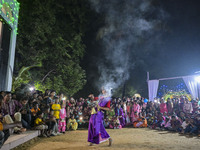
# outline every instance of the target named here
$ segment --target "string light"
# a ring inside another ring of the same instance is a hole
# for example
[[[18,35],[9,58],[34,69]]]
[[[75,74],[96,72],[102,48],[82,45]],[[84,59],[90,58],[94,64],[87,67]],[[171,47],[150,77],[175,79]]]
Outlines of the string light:
[[[181,93],[181,91],[186,91],[188,94],[189,92],[186,86],[183,82],[179,82],[179,83],[174,84],[176,85],[172,84],[173,85],[169,84],[168,86],[164,84],[159,87],[158,92],[158,96],[159,98],[164,97],[162,96],[169,92],[177,92]]]

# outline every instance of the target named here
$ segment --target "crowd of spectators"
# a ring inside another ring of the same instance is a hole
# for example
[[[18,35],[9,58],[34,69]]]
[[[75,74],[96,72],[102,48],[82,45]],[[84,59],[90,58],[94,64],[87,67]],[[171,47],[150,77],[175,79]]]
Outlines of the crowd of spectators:
[[[165,130],[177,132],[181,134],[197,135],[200,136],[200,102],[198,99],[189,101],[187,97],[181,96],[172,99],[168,98],[167,100],[162,99],[155,99],[154,102],[143,98],[125,98],[121,100],[120,98],[112,100],[112,111],[108,112],[105,118],[105,123],[106,127],[113,128],[119,128],[130,125],[135,128],[148,127],[151,129]]]
[[[91,94],[86,98],[73,99],[75,98],[68,98],[62,94],[57,94],[56,91],[47,89],[44,93],[40,91],[29,91],[20,96],[10,92],[0,92],[0,145],[2,146],[5,141],[9,136],[11,132],[18,134],[27,130],[41,130],[41,137],[48,137],[63,134],[69,130],[76,130],[79,128],[87,128],[92,108],[90,104],[98,99]],[[200,103],[198,99],[190,101],[184,96],[166,100],[162,99],[157,99],[153,102],[140,97],[122,98],[112,98],[110,111],[104,111],[104,125],[106,128],[119,129],[126,127],[130,127],[139,128],[148,127],[152,129],[166,130],[179,132],[181,134],[191,134],[200,135]]]

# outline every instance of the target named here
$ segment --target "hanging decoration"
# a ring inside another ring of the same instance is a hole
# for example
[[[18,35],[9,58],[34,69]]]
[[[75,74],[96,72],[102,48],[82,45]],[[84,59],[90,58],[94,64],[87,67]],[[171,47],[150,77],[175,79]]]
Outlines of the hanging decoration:
[[[169,98],[171,99],[179,97],[184,97],[188,99],[190,102],[192,99],[192,98],[190,94],[189,94],[184,90],[180,91],[169,91],[163,96],[165,101],[167,101],[168,97]]]
[[[0,0],[0,14],[1,18],[0,20],[1,22],[9,24],[12,30],[13,30],[16,35],[17,33],[17,28],[18,20],[19,6],[20,4],[16,1],[18,0]]]

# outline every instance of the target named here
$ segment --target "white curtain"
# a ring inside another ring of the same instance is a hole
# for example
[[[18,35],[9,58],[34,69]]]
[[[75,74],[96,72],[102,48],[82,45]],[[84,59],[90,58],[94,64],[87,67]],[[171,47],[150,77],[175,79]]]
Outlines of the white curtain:
[[[148,83],[148,87],[149,99],[150,101],[154,101],[154,98],[157,97],[157,93],[159,84],[159,80],[149,80]]]
[[[196,99],[198,96],[198,88],[197,81],[195,81],[195,77],[193,76],[189,76],[187,77],[183,77],[183,79],[192,97],[192,98]]]

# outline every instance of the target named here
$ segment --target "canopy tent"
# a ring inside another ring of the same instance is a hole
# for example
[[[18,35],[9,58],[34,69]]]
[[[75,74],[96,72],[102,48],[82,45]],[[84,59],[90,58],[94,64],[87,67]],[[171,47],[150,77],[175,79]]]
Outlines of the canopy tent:
[[[192,97],[194,99],[198,98],[199,94],[198,92],[199,90],[198,81],[195,80],[200,76],[198,75],[182,76],[177,77],[165,78],[150,80],[149,79],[149,72],[147,72],[147,76],[148,90],[149,99],[150,101],[154,101],[155,100],[153,99],[157,97],[157,93],[159,84],[159,81],[165,80],[169,80],[178,79],[182,78]]]

